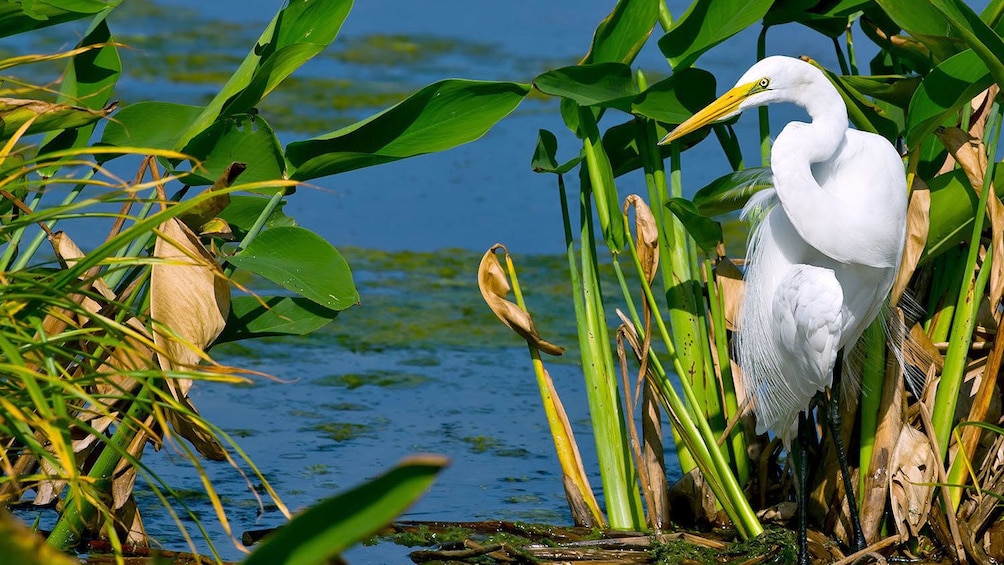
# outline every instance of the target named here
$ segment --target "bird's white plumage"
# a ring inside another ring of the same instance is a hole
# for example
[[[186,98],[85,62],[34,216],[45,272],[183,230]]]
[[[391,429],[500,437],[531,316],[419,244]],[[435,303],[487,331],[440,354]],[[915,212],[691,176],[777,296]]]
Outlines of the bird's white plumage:
[[[789,444],[797,429],[797,413],[807,408],[814,394],[832,385],[834,363],[841,348],[850,348],[880,311],[893,282],[905,240],[906,188],[902,160],[889,142],[878,135],[849,129],[846,108],[838,93],[822,73],[807,62],[784,57],[770,57],[755,64],[738,82],[736,88],[767,83],[767,87],[745,97],[737,111],[774,102],[790,102],[806,108],[812,123],[791,122],[778,134],[772,149],[773,194],[763,195],[748,205],[760,208],[748,245],[746,287],[737,336],[737,357],[744,374],[744,387],[758,420],[758,431],[773,430]]]

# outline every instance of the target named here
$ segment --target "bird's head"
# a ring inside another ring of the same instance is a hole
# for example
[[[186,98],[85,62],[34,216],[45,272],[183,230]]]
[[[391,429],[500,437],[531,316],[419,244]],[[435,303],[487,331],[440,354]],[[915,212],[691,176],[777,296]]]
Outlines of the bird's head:
[[[710,104],[679,125],[661,140],[659,144],[664,144],[680,138],[708,124],[733,117],[747,109],[775,102],[798,100],[797,95],[807,87],[821,79],[826,82],[825,78],[817,68],[803,60],[782,56],[772,56],[759,61],[743,74],[734,87]]]

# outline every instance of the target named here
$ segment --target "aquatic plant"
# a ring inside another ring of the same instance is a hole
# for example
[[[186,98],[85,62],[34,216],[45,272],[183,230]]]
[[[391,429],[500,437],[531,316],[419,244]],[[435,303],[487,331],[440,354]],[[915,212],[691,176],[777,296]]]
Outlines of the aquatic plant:
[[[701,129],[665,147],[656,145],[666,132],[714,99],[716,78],[699,67],[702,55],[748,28],[759,29],[758,41],[746,50],[763,59],[780,24],[798,23],[819,33],[820,44],[835,50],[840,69],[822,69],[844,98],[853,126],[885,136],[902,151],[910,194],[907,249],[891,299],[892,330],[905,325],[905,356],[890,348],[880,324],[869,329],[852,358],[861,380],[844,421],[843,435],[851,439],[866,538],[877,547],[923,548],[927,538],[960,559],[982,559],[993,548],[991,539],[1001,488],[999,457],[1004,438],[987,425],[998,421],[1000,347],[994,338],[1001,319],[1002,222],[996,164],[1000,125],[999,88],[1004,82],[1004,41],[1000,36],[1004,3],[993,0],[979,15],[960,0],[939,0],[925,4],[880,0],[777,2],[770,0],[697,0],[676,20],[660,0],[621,0],[597,27],[591,46],[578,65],[548,71],[532,81],[538,91],[561,99],[561,117],[581,142],[566,162],[558,158],[556,135],[541,130],[531,164],[535,171],[555,174],[567,240],[569,269],[606,509],[600,518],[616,528],[665,527],[671,516],[718,523],[725,515],[743,538],[763,531],[754,509],[786,515],[790,481],[777,437],[757,436],[738,394],[730,343],[742,290],[741,263],[727,256],[726,249],[741,249],[742,241],[726,241],[719,217],[729,219],[757,192],[769,186],[770,126],[766,109],[760,108],[759,167],[748,165],[730,121]],[[845,509],[831,442],[823,440],[813,458],[824,463],[814,478],[811,507],[828,534],[846,538]],[[703,142],[720,144],[733,170],[698,191],[683,186],[681,171],[689,149]],[[659,414],[651,399],[669,414],[687,495],[670,510],[660,476]],[[630,66],[658,25],[664,32],[657,41],[672,73],[650,85],[644,71]],[[613,264],[623,325],[614,333],[608,325],[616,305],[598,274],[600,261]],[[617,178],[642,175],[649,193],[622,200]],[[854,41],[861,32],[878,48],[865,73],[859,68]],[[596,521],[573,502],[570,506],[577,522]],[[923,310],[902,306],[904,295],[915,297]],[[633,350],[635,382],[628,378],[628,350]],[[577,193],[567,194],[567,176],[578,179]],[[643,434],[633,431],[636,420],[643,421]],[[618,364],[625,384],[617,389]]]
[[[0,299],[4,314],[0,323],[0,442],[0,500],[57,507],[59,518],[47,540],[60,549],[71,549],[90,537],[104,536],[119,556],[125,543],[146,545],[148,541],[132,490],[138,479],[148,484],[194,549],[191,528],[206,533],[198,514],[187,507],[179,485],[167,484],[142,462],[147,445],[175,450],[192,465],[224,531],[231,532],[224,505],[201,460],[226,461],[247,479],[249,492],[260,488],[283,514],[290,514],[264,477],[232,438],[200,415],[187,394],[195,381],[239,382],[264,376],[215,362],[208,350],[217,343],[279,335],[305,335],[327,324],[359,300],[348,264],[331,244],[281,212],[302,181],[451,148],[479,137],[526,96],[529,84],[448,80],[429,85],[375,116],[320,137],[281,144],[258,105],[301,65],[324,50],[335,39],[353,3],[349,0],[315,0],[290,3],[279,11],[217,94],[202,107],[159,100],[137,101],[120,109],[113,101],[117,80],[125,74],[108,18],[119,1],[83,0],[62,6],[46,3],[11,3],[0,9],[5,37],[84,18],[91,22],[76,48],[62,54],[20,56],[0,61],[4,75],[0,159]],[[58,90],[20,78],[25,65],[49,61],[67,62]],[[273,282],[278,291],[258,296],[236,282],[251,275]],[[136,171],[132,179],[120,180],[110,169]],[[220,560],[215,545],[207,538],[213,557]],[[366,521],[346,518],[353,528]]]

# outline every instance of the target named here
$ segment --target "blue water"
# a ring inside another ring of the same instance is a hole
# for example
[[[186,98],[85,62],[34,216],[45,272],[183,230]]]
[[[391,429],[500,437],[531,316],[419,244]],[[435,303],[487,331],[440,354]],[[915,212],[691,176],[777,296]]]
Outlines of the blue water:
[[[447,455],[453,462],[405,519],[468,520],[501,519],[570,524],[553,449],[524,347],[488,347],[476,338],[463,345],[359,350],[355,343],[323,335],[310,339],[249,343],[250,352],[227,352],[222,360],[276,376],[283,382],[257,378],[248,386],[196,385],[192,398],[204,415],[227,431],[270,480],[290,509],[297,510],[378,474],[408,454],[428,451]],[[574,137],[564,129],[554,102],[529,100],[478,142],[450,151],[318,180],[316,189],[300,189],[285,211],[336,245],[391,251],[440,252],[452,247],[479,252],[500,241],[519,254],[559,254],[565,249],[553,176],[532,174],[528,163],[540,127],[559,134],[559,155],[568,159],[578,152]],[[378,34],[443,37],[478,48],[449,52],[418,66],[358,65],[321,57],[304,67],[297,76],[344,77],[376,85],[403,83],[415,87],[447,76],[527,81],[548,68],[574,63],[588,48],[594,27],[613,6],[613,1],[577,0],[474,2],[468,0],[374,0],[357,2],[337,42]],[[250,1],[159,0],[159,4],[186,21],[222,20],[258,30],[271,19],[280,2]],[[261,511],[242,478],[224,464],[205,465],[223,495],[235,533],[280,525],[285,519],[272,505]],[[588,469],[595,469],[595,453],[581,377],[575,362],[549,366],[572,422]],[[703,56],[700,65],[720,78],[722,92],[755,60],[756,30],[749,30]],[[811,56],[834,69],[837,65],[831,42],[792,24],[771,30],[768,53]],[[684,154],[683,177],[688,194],[730,169],[723,155],[708,145]],[[124,79],[122,86],[136,97],[177,97],[176,101],[194,103],[213,93],[213,86]],[[146,490],[139,490],[149,532],[173,550],[187,547]],[[176,453],[147,454],[146,460],[172,484],[198,490],[197,478]],[[334,324],[352,324],[357,317],[386,315],[365,304],[383,276],[408,277],[408,273],[359,272],[356,276],[364,306],[345,312]],[[197,497],[189,503],[208,523],[210,535],[225,560],[241,557],[214,520],[208,502]],[[476,290],[474,263],[468,272],[454,282],[472,316],[488,316]],[[402,562],[405,550],[382,546],[350,551],[350,563]],[[737,126],[749,165],[758,164],[756,117],[746,116]],[[651,41],[637,63],[652,76],[665,76],[669,69]],[[346,374],[392,377],[392,386],[368,384],[352,388],[343,380]],[[163,20],[129,21],[130,33],[162,34]],[[623,194],[645,190],[636,174],[618,181]],[[242,56],[250,44],[224,44],[204,47]],[[787,109],[771,112],[776,127],[801,113]],[[347,439],[333,438],[332,422],[361,434]],[[859,60],[863,67],[870,56],[859,31]],[[675,17],[682,14],[687,3],[677,0],[667,3]],[[303,133],[279,132],[283,143],[303,138]],[[355,120],[380,109],[372,108],[348,116]],[[608,118],[607,126],[627,118]]]

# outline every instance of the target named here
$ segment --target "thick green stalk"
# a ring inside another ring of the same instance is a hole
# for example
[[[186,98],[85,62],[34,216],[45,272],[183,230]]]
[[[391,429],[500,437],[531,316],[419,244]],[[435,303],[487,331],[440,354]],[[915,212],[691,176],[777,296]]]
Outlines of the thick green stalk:
[[[572,291],[582,296],[581,310],[577,307],[577,320],[583,368],[602,481],[610,526],[616,529],[638,529],[644,526],[644,515],[630,453],[630,446],[621,407],[600,286],[591,208],[591,185],[588,173],[581,174],[580,206],[581,234],[580,238],[581,284]]]
[[[719,295],[717,286],[715,282],[710,260],[706,260],[704,265],[711,312],[711,320],[714,330],[716,353],[719,361],[722,392],[725,405],[726,414],[729,420],[736,418],[740,415],[739,403],[734,383],[734,376],[732,372],[727,337],[723,298]],[[733,429],[729,438],[733,463],[740,483],[745,485],[750,477],[750,468],[745,435],[741,425],[737,425]]]
[[[668,185],[658,146],[652,141],[658,138],[654,121],[646,120],[640,123],[637,139],[643,158],[643,166],[652,212],[659,230],[660,277],[664,288],[669,288],[673,275],[670,253],[670,233],[666,228],[668,220],[663,216],[672,216],[661,204],[668,200]],[[675,426],[672,429],[677,452],[678,462],[683,473],[688,473],[698,465]],[[643,76],[640,81],[640,86],[645,83]]]
[[[94,494],[101,498],[110,497],[114,470],[122,459],[126,448],[139,431],[133,423],[144,417],[147,412],[151,393],[148,384],[141,389],[136,398],[131,404],[127,414],[112,436],[106,443],[87,476],[93,481]],[[77,490],[70,490],[63,505],[64,509],[48,538],[50,544],[62,550],[70,550],[80,542],[82,533],[86,531],[86,524],[92,521],[98,511],[98,507]]]
[[[684,372],[679,374],[681,379],[688,379],[697,397],[696,409],[700,409],[717,436],[724,432],[727,422],[722,410],[717,379],[711,363],[703,296],[696,266],[696,245],[681,222],[673,214],[668,214],[662,227],[667,233],[669,257],[672,274],[666,288],[669,321],[674,343],[691,344],[680,351],[680,359]],[[674,142],[671,146],[670,169],[671,193],[673,197],[682,197],[682,187],[679,144]]]
[[[862,472],[859,473],[859,497],[863,495],[867,477],[872,474],[869,470],[879,418],[879,412],[886,370],[886,343],[885,334],[881,320],[876,319],[868,327],[862,336],[865,358],[862,370],[861,396],[859,412],[860,416],[860,465]],[[858,503],[863,505],[863,500],[859,498]]]
[[[700,470],[721,483],[721,492],[716,492],[716,496],[741,534],[746,538],[758,536],[763,530],[745,495],[718,444],[718,438],[699,408],[699,401],[692,387],[685,378],[680,377],[680,381],[690,410],[673,405],[674,412],[680,420],[681,427],[696,426],[700,436],[700,440],[691,445],[699,461],[705,460]],[[678,375],[683,375],[683,369],[678,352],[660,313],[659,306],[655,298],[650,285],[644,279],[643,272],[633,240],[628,241],[636,268],[642,280],[642,286],[655,322]],[[658,386],[668,400],[673,401],[676,395],[664,374]],[[642,336],[644,328],[636,328]]]
[[[932,418],[933,427],[940,451],[940,461],[946,457],[958,397],[965,371],[965,367],[972,340],[972,335],[979,303],[977,297],[982,296],[983,289],[979,286],[980,278],[985,283],[992,255],[988,253],[978,275],[974,276],[977,270],[977,262],[991,182],[995,168],[995,163],[1000,124],[1000,108],[996,103],[992,106],[986,128],[993,133],[991,141],[987,146],[989,167],[985,173],[978,203],[964,274],[968,282],[958,297],[949,343],[941,378],[939,382]]]

